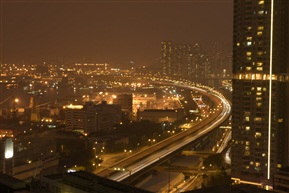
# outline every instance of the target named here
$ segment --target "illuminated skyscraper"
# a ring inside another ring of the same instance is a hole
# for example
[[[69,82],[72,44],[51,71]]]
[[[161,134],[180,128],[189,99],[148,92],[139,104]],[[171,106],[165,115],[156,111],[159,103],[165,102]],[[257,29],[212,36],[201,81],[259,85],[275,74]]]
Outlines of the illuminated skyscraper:
[[[191,80],[200,82],[204,81],[207,77],[209,73],[210,64],[208,56],[205,52],[203,52],[199,44],[179,44],[167,41],[163,41],[165,42],[161,42],[161,51],[162,57],[161,55],[162,74],[165,76],[184,78]]]
[[[189,72],[190,66],[192,62],[191,61],[192,56],[191,49],[192,51],[192,46],[188,44],[187,45],[183,44],[176,44],[172,42],[161,42],[162,47],[161,50],[162,54],[161,61],[162,66],[164,75],[173,76],[187,76]]]
[[[289,145],[288,141],[289,103],[289,72],[288,19],[288,0],[234,0],[234,7],[233,74],[233,96],[232,119],[232,177],[238,179],[262,184],[271,183],[273,174],[280,167],[288,166],[289,155],[288,153]]]

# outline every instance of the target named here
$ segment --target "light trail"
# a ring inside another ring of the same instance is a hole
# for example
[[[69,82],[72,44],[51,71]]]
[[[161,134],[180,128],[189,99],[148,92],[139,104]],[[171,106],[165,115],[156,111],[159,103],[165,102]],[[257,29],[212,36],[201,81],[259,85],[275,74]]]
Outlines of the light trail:
[[[271,0],[271,17],[270,36],[270,70],[269,89],[269,103],[268,122],[268,150],[267,155],[268,153],[267,162],[268,162],[267,167],[267,178],[269,181],[270,177],[271,158],[271,131],[272,107],[272,77],[273,59],[273,33],[274,15],[274,0]]]
[[[184,137],[181,142],[178,142],[178,144],[174,144],[158,151],[157,151],[149,156],[134,163],[125,167],[125,171],[119,172],[112,174],[109,178],[116,181],[121,181],[137,172],[144,169],[149,166],[158,161],[162,158],[167,156],[168,155],[189,144],[193,141],[202,136],[206,134],[215,128],[219,126],[222,122],[228,118],[231,111],[231,107],[229,102],[222,96],[219,94],[213,92],[209,93],[220,99],[223,105],[222,111],[217,117],[215,122],[211,123],[203,128],[202,132],[198,130],[193,137]],[[201,89],[202,88],[192,87],[187,85],[183,85],[180,87],[185,87],[189,89],[196,90],[207,93],[207,90]],[[226,141],[230,140],[229,139],[228,137]]]

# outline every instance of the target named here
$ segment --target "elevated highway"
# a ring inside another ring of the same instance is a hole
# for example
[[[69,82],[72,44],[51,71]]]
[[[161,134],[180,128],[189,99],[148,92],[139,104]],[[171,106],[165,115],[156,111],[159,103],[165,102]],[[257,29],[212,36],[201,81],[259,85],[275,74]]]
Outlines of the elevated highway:
[[[215,104],[219,107],[215,112],[215,113],[205,118],[200,122],[196,123],[190,128],[172,136],[164,140],[150,146],[146,149],[139,151],[112,165],[108,168],[106,168],[96,173],[98,175],[106,177],[116,181],[121,181],[130,176],[136,173],[157,162],[174,152],[186,146],[195,140],[208,133],[217,127],[225,121],[230,115],[231,107],[229,103],[223,96],[218,93],[211,90],[209,91],[205,89],[183,84],[179,86],[188,89],[197,90],[201,93],[210,97]]]

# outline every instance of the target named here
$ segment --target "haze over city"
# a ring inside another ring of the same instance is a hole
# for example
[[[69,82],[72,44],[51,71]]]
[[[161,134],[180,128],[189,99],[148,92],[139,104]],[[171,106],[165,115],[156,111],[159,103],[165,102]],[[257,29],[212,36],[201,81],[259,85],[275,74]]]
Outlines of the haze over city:
[[[201,0],[161,1],[146,0],[140,1],[136,0],[120,1],[51,1],[27,1],[1,0],[1,43],[2,63],[25,63],[62,62],[90,62],[126,65],[132,63],[136,66],[149,65],[157,65],[160,55],[160,41],[172,41],[180,43],[199,43],[205,50],[211,51],[213,43],[222,43],[227,50],[231,51],[232,36],[233,0]]]
[[[98,0],[1,0],[0,7],[0,192],[45,193],[113,192],[118,193],[174,193],[178,192],[193,193],[248,193],[289,192],[289,6],[289,0]]]

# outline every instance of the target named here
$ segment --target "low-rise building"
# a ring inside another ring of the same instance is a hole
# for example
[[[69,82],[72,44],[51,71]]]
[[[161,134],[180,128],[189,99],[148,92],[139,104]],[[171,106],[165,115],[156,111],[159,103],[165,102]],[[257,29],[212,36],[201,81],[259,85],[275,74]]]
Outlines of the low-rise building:
[[[160,109],[145,109],[145,110],[137,112],[137,119],[138,121],[147,120],[158,123],[165,122],[174,122],[182,119],[185,115],[184,109],[164,109],[166,110]]]
[[[26,183],[23,181],[15,178],[9,175],[0,173],[0,189],[1,193],[28,193],[28,191],[26,187]]]
[[[150,191],[143,190],[129,185],[124,184],[108,179],[98,176],[94,174],[82,171],[77,172],[51,175],[41,177],[41,186],[39,192],[44,191],[48,193],[68,192],[73,193],[101,192],[106,192],[123,193],[121,192],[130,193],[150,193]]]
[[[116,95],[113,99],[113,104],[120,105],[121,105],[121,108],[123,112],[127,112],[128,113],[128,117],[126,118],[131,118],[133,109],[133,99],[132,94],[120,94]]]
[[[67,106],[65,113],[65,121],[67,129],[79,131],[85,133],[89,133],[98,131],[103,130],[112,130],[114,125],[121,122],[121,105],[108,104],[104,101],[99,104],[95,104],[92,102],[88,102],[83,105],[73,106]]]

